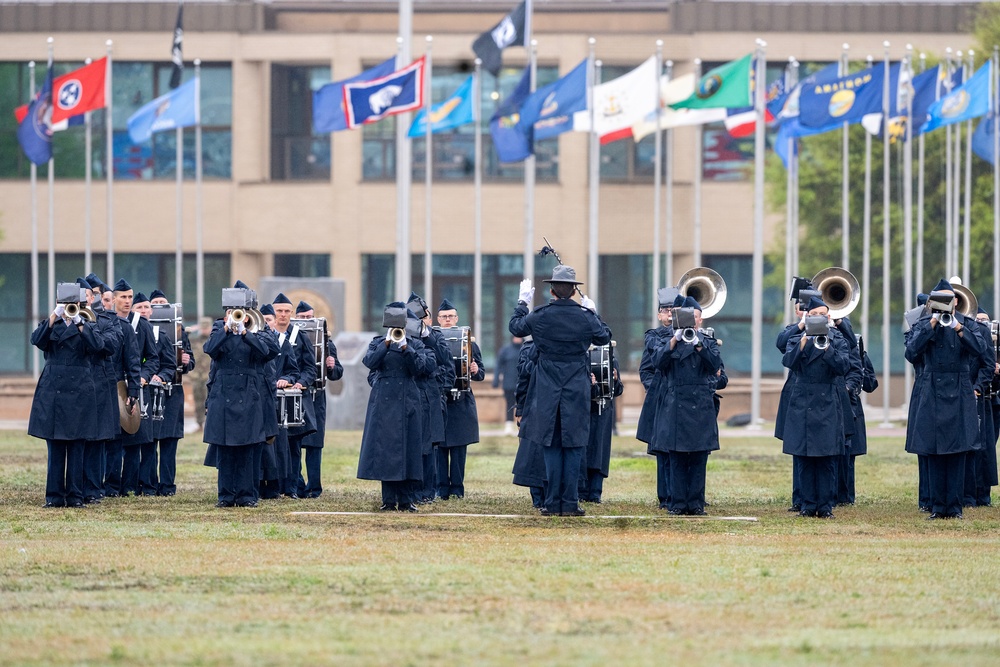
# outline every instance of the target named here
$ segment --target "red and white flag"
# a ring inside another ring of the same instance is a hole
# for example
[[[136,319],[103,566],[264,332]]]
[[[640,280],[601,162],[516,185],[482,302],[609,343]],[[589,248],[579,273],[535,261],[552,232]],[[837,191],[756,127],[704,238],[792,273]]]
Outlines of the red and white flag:
[[[107,68],[107,59],[106,57],[57,78],[53,82],[52,105],[52,114],[51,121],[53,130],[65,129],[71,118],[78,116],[90,111],[106,107],[105,92],[105,84]],[[23,105],[15,109],[14,112],[19,124],[27,113],[28,105]]]
[[[624,138],[632,136],[632,126],[657,109],[657,59],[653,55],[638,67],[616,79],[594,86],[592,98],[595,130],[600,137],[601,144],[605,144]],[[590,127],[590,109],[577,112],[574,116],[574,131],[588,131]]]

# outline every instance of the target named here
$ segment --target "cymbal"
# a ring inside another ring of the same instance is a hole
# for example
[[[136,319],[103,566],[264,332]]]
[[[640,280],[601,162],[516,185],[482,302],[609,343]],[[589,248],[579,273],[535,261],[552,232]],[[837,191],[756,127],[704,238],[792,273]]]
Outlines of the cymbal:
[[[134,434],[139,430],[141,419],[140,411],[137,404],[133,406],[131,413],[127,405],[127,386],[125,381],[118,381],[117,386],[118,401],[120,418],[120,423],[122,430],[129,434]]]

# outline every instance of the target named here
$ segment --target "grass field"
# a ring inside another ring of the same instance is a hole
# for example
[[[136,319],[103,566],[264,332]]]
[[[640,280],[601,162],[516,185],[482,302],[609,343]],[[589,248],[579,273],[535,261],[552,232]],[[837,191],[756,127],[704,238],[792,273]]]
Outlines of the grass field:
[[[727,437],[709,463],[707,494],[713,516],[756,516],[758,523],[671,518],[655,508],[654,464],[635,440],[617,437],[603,505],[587,507],[589,514],[656,516],[609,520],[542,518],[532,511],[526,490],[511,485],[509,472],[516,444],[513,438],[487,438],[469,451],[466,499],[435,503],[429,511],[522,514],[524,518],[442,517],[402,514],[363,516],[298,516],[292,510],[375,510],[379,501],[378,484],[354,479],[360,433],[329,433],[324,463],[324,497],[314,500],[264,502],[259,509],[215,509],[214,470],[200,466],[205,446],[191,437],[180,444],[177,497],[115,499],[83,510],[43,509],[45,443],[8,431],[0,437],[0,664],[381,665],[578,665],[689,664],[996,665],[1000,660],[1000,508],[967,509],[965,521],[929,522],[916,509],[916,463],[897,438],[871,439],[871,454],[858,460],[858,505],[837,510],[834,522],[789,515],[790,464],[773,437]]]

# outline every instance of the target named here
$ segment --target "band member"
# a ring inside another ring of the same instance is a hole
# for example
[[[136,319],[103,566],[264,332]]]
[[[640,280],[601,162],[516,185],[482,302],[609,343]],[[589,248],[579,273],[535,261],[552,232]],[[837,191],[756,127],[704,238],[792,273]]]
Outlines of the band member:
[[[639,441],[647,443],[647,453],[656,457],[657,496],[660,509],[669,509],[669,452],[658,450],[654,445],[653,438],[656,420],[656,408],[666,387],[663,381],[663,375],[653,362],[653,353],[661,345],[674,336],[672,325],[672,306],[677,293],[676,288],[667,287],[657,289],[658,305],[657,319],[661,325],[656,328],[647,330],[644,337],[644,347],[639,368],[639,376],[645,390],[645,395],[637,427],[636,437]]]
[[[665,342],[661,342],[653,353],[653,362],[663,375],[666,390],[656,412],[656,427],[653,439],[658,449],[669,452],[670,470],[669,513],[675,515],[704,515],[705,474],[709,452],[719,449],[718,432],[714,401],[714,391],[721,364],[721,356],[715,339],[695,329],[693,342],[684,342],[684,330],[679,329]],[[694,309],[696,329],[701,327],[701,307],[694,298],[677,296],[676,306]]]
[[[991,506],[991,487],[997,485],[997,468],[995,426],[993,422],[992,389],[997,367],[996,346],[992,338],[989,314],[980,306],[976,316],[976,321],[984,350],[975,382],[979,420],[979,431],[980,449],[967,457],[964,506]]]
[[[492,384],[493,389],[501,386],[501,378],[505,401],[504,426],[504,435],[516,435],[516,430],[514,420],[515,394],[518,377],[517,370],[523,339],[515,336],[511,338],[511,342],[503,346],[498,352]]]
[[[467,445],[479,442],[479,427],[476,400],[471,388],[466,391],[456,393],[449,390],[447,394],[446,440],[438,447],[437,460],[438,496],[446,500],[452,495],[460,499],[464,497],[464,485]],[[437,316],[438,325],[443,328],[460,326],[457,309],[446,297],[439,306]],[[479,382],[486,378],[479,344],[472,342],[472,359],[469,364],[472,381]]]
[[[156,496],[156,458],[155,453],[152,396],[152,384],[160,385],[172,381],[173,369],[171,363],[163,367],[162,351],[155,339],[152,327],[147,320],[152,310],[148,298],[140,291],[135,297],[129,318],[142,356],[141,389],[141,404],[144,410],[139,430],[132,436],[126,436],[123,441],[124,453],[122,493],[149,496]],[[146,378],[147,368],[150,374]]]
[[[603,405],[596,399],[598,384],[592,373],[592,399],[590,409],[590,436],[580,469],[579,488],[579,500],[598,504],[602,503],[603,482],[609,473],[612,444],[612,437],[616,419],[616,403],[615,398],[623,393],[624,387],[619,377],[619,366],[617,357],[612,356],[612,395]]]
[[[362,363],[370,369],[369,380],[372,386],[367,409],[357,472],[358,479],[381,480],[382,496],[381,511],[418,511],[411,496],[423,478],[421,434],[423,430],[420,393],[414,378],[433,374],[436,366],[435,354],[418,340],[407,337],[396,341],[387,336],[377,336],[371,341]],[[401,301],[386,305],[386,316],[405,316],[407,308]]]
[[[216,448],[218,467],[218,507],[257,507],[257,481],[254,477],[255,459],[264,443],[270,436],[265,411],[273,412],[272,395],[265,383],[264,364],[279,355],[277,345],[267,334],[250,332],[242,322],[234,323],[228,310],[224,319],[216,321],[209,339],[204,345],[204,351],[213,361],[204,436],[204,441]],[[247,288],[243,282],[237,281],[236,288]]]
[[[195,362],[187,332],[181,327],[180,359],[177,359],[177,349],[158,325],[154,325],[154,335],[161,353],[161,370],[168,365],[173,365],[172,382],[164,384],[166,392],[163,419],[154,423],[154,448],[152,453],[151,462],[156,462],[156,449],[159,453],[158,471],[150,471],[146,474],[157,479],[157,496],[173,496],[176,492],[176,454],[178,442],[184,435],[184,415],[185,393],[182,377],[195,368]],[[168,305],[169,303],[163,292],[157,289],[150,294],[150,305]]]
[[[275,330],[280,351],[280,358],[278,362],[279,376],[275,386],[279,389],[297,389],[303,392],[305,398],[316,377],[315,355],[307,337],[300,337],[300,328],[291,325],[292,307],[291,301],[282,293],[278,293],[271,304],[275,314]],[[316,432],[315,412],[311,400],[303,400],[304,425],[288,427],[289,455],[290,467],[283,491],[284,495],[296,499],[300,497],[299,492],[302,458],[301,453],[303,437]]]
[[[521,282],[518,303],[509,322],[509,330],[512,335],[523,337],[531,335],[539,354],[534,379],[529,388],[526,403],[531,408],[521,436],[543,445],[547,485],[543,515],[563,515],[582,516],[586,512],[578,505],[578,480],[582,454],[589,441],[591,383],[587,351],[590,345],[604,345],[611,341],[611,332],[596,314],[595,302],[585,296],[579,304],[571,298],[578,284],[575,271],[570,266],[559,265],[554,268],[551,279],[547,279],[553,299],[549,303],[529,312],[534,290],[530,278]]]
[[[41,321],[32,334],[30,342],[44,353],[45,364],[35,389],[29,418],[28,435],[46,440],[48,450],[45,507],[83,507],[83,466],[85,441],[94,440],[98,432],[98,424],[87,417],[97,388],[91,363],[99,363],[105,347],[97,324],[84,321],[79,314],[72,317],[67,316],[64,305],[58,304],[49,317]]]
[[[913,325],[918,321],[914,318],[913,322],[907,322],[908,327],[904,332],[905,359],[914,367],[914,382],[912,386],[908,403],[908,415],[906,425],[905,450],[909,452],[916,423],[916,408],[922,387],[923,353],[910,353],[909,348],[909,342],[913,334]],[[931,512],[930,489],[930,480],[927,468],[927,456],[918,453],[918,507],[920,511]],[[917,296],[917,308],[913,312],[922,312],[917,309],[926,308],[928,295],[920,292]]]
[[[325,389],[312,386],[308,389],[313,405],[317,431],[302,437],[301,446],[305,453],[307,483],[300,472],[299,478],[298,495],[307,498],[318,498],[323,490],[321,479],[322,457],[326,428],[327,395]],[[338,359],[336,347],[331,337],[324,341],[326,348],[325,366],[321,371],[325,373],[327,381],[339,381],[343,375],[343,367]],[[311,319],[315,316],[313,307],[301,299],[296,307],[296,319]],[[317,335],[324,335],[321,330]]]
[[[133,295],[131,286],[124,279],[120,279],[111,292],[106,292],[102,292],[102,303],[107,311],[113,313],[122,336],[122,344],[119,352],[111,359],[117,381],[125,380],[127,384],[128,400],[127,409],[139,410],[141,387],[142,361],[137,338],[127,317],[131,314]],[[123,443],[126,433],[120,427],[117,436],[105,445],[104,488],[106,498],[121,496],[123,463]],[[107,307],[109,293],[111,308]]]
[[[836,506],[854,505],[856,495],[855,482],[855,464],[857,456],[867,455],[867,439],[863,409],[861,405],[860,396],[864,382],[864,368],[858,341],[853,331],[849,318],[844,317],[834,321],[834,325],[847,344],[849,368],[840,391],[845,420],[845,448],[837,463]]]
[[[783,433],[783,452],[801,459],[799,484],[801,500],[801,515],[833,519],[832,509],[836,499],[836,473],[837,457],[842,455],[845,443],[843,405],[840,399],[843,378],[850,366],[846,341],[832,327],[827,337],[827,346],[824,350],[817,346],[817,337],[806,335],[804,330],[792,334],[788,341],[783,363],[796,378],[792,381],[785,413]],[[829,317],[827,304],[813,296],[807,306],[807,315]]]
[[[789,340],[795,335],[799,335],[804,329],[804,318],[807,313],[806,306],[797,299],[794,304],[795,322],[786,326],[778,335],[776,339],[776,346],[783,356],[786,352]],[[780,394],[776,414],[774,435],[777,439],[782,440],[788,401],[795,378],[793,374],[789,373],[786,378]],[[801,512],[801,495],[800,491],[801,459],[793,456],[792,487],[792,501],[788,511],[797,513]]]
[[[512,471],[514,485],[528,487],[534,508],[541,510],[544,506],[546,477],[544,453],[542,445],[520,436]],[[522,345],[517,370],[518,380],[515,392],[515,421],[522,433],[530,411],[525,402],[535,375],[534,370],[539,355],[530,337],[526,337]]]
[[[260,452],[259,472],[253,477],[258,480],[258,499],[280,499],[283,486],[291,468],[289,452],[287,428],[280,428],[277,423],[277,389],[276,385],[279,375],[278,363],[282,359],[276,356],[265,363],[264,371],[266,384],[270,392],[270,409],[265,405],[265,421],[276,420],[272,430],[276,433],[273,439],[268,441]],[[269,304],[263,304],[260,311],[267,326],[260,334],[273,340],[273,347],[277,347],[277,335],[273,328],[275,321],[274,308]]]

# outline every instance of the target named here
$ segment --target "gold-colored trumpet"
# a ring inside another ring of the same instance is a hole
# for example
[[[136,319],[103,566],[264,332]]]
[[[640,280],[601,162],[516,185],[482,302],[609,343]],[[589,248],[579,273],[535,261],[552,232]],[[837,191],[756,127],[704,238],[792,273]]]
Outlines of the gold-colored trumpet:
[[[683,274],[677,286],[679,293],[684,296],[690,296],[698,302],[702,309],[702,318],[707,319],[720,312],[726,301],[727,295],[727,285],[719,273],[707,267],[696,267]]]
[[[838,267],[829,267],[817,273],[812,280],[815,289],[820,292],[822,301],[828,305],[830,318],[837,320],[847,316],[856,308],[860,300],[860,285],[855,276],[845,269]]]

